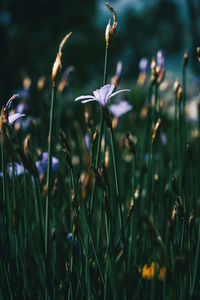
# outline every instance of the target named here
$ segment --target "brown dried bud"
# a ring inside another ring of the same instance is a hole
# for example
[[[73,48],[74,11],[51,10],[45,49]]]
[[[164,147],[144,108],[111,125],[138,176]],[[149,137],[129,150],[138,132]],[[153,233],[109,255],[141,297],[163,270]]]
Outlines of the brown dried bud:
[[[200,63],[200,47],[197,47],[197,58]]]
[[[26,76],[23,80],[23,87],[28,90],[30,88],[31,84],[31,79],[27,77]]]
[[[42,90],[44,87],[46,81],[46,77],[45,76],[41,76],[43,77],[40,77],[37,83],[37,86],[38,90]]]
[[[186,50],[183,57],[183,67],[185,68],[187,66],[188,62],[189,55],[188,50]]]
[[[178,80],[176,79],[175,83],[174,84],[174,92],[177,98],[178,104],[180,104],[182,97],[182,89]]]
[[[105,35],[106,47],[107,49],[109,45],[109,41],[112,34],[112,29],[110,23],[110,19],[109,21],[106,28]]]
[[[136,141],[134,137],[129,133],[127,133],[125,138],[124,143],[125,147],[129,148],[128,149],[128,151],[129,149],[134,156],[136,151],[135,149]]]
[[[96,144],[97,137],[99,133],[99,131],[97,127],[93,135],[91,145],[92,150],[93,149],[95,142]]]
[[[111,36],[113,36],[117,26],[117,21],[116,14],[114,10],[109,4],[110,3],[106,2],[106,5],[113,15],[113,24],[111,28],[110,21],[110,19],[106,28],[105,34],[106,46],[107,49],[109,47],[109,43]]]
[[[58,51],[57,56],[52,69],[52,82],[53,86],[55,86],[58,75],[62,67],[61,62],[62,50],[64,46],[64,45],[72,33],[71,31],[69,34],[65,36],[65,37],[60,44],[59,49],[59,53]]]
[[[158,120],[154,128],[152,136],[152,143],[153,143],[155,139],[159,128],[160,128],[161,120],[162,119],[158,119]]]

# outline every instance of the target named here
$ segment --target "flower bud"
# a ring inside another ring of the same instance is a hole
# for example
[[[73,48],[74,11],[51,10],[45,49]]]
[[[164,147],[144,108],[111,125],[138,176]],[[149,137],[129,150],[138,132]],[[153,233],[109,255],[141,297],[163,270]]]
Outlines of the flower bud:
[[[59,49],[59,53],[58,51],[57,56],[52,69],[52,80],[53,86],[55,86],[58,75],[62,67],[61,62],[62,50],[64,46],[64,45],[72,33],[71,31],[69,34],[65,36],[65,37],[60,44]]]
[[[113,36],[117,26],[117,23],[116,14],[114,10],[109,4],[110,3],[106,2],[106,5],[113,15],[113,24],[111,28],[110,21],[110,19],[106,28],[105,35],[106,44],[106,48],[108,48],[109,44],[109,39],[110,41],[111,36]]]

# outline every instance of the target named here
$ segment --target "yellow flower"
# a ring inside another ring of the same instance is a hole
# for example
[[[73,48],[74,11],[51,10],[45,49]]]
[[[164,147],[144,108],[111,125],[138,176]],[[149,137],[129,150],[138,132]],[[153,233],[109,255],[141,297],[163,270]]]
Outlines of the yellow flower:
[[[153,279],[153,278],[155,274],[155,271],[158,275],[158,279],[160,280],[164,280],[166,273],[166,268],[164,267],[160,268],[159,264],[154,262],[153,261],[149,267],[146,263],[143,267],[141,271],[141,268],[139,268],[139,272],[141,273],[143,279],[147,279],[149,280]]]

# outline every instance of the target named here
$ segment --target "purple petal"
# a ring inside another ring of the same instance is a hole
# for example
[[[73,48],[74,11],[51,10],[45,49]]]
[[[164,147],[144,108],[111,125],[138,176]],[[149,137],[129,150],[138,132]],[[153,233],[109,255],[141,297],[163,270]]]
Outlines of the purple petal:
[[[14,122],[18,119],[26,115],[24,114],[19,113],[15,113],[11,115],[8,117],[8,119],[9,123],[13,123]]]
[[[142,58],[139,62],[139,68],[141,73],[146,73],[146,72],[148,65],[148,59],[144,57],[145,58]]]
[[[94,99],[90,99],[81,101],[81,103],[85,103],[95,101],[99,101],[97,99],[93,98]]]
[[[115,92],[109,96],[108,100],[112,97],[118,94],[119,93],[127,91],[129,92],[132,90],[128,89],[122,89],[124,90],[120,90],[116,92]]]
[[[132,109],[132,105],[131,105],[126,101],[125,100],[121,100],[118,104],[114,104],[110,105],[109,110],[110,108],[111,113],[116,117],[120,117],[122,115],[126,113]]]
[[[104,104],[104,106],[107,102],[115,87],[116,86],[108,84],[104,86],[99,90],[100,98],[101,102],[105,103]]]
[[[94,96],[90,95],[84,95],[86,96],[82,95],[84,96],[80,96],[75,99],[75,101],[76,101],[83,99],[94,99]]]

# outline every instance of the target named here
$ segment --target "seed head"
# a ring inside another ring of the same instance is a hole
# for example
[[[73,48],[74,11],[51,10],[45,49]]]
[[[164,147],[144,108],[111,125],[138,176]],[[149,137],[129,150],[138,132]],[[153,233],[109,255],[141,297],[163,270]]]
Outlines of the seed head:
[[[113,24],[111,28],[110,21],[110,19],[106,28],[105,35],[106,44],[106,48],[108,48],[109,44],[109,41],[112,36],[113,36],[117,26],[117,21],[116,14],[114,10],[109,4],[110,3],[106,2],[106,5],[113,15]]]
[[[61,60],[62,52],[62,48],[63,50],[64,45],[72,33],[71,31],[69,34],[65,36],[65,37],[60,44],[59,49],[59,53],[58,51],[57,56],[52,69],[52,80],[53,86],[55,86],[57,78],[58,75],[62,67]]]

